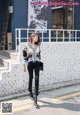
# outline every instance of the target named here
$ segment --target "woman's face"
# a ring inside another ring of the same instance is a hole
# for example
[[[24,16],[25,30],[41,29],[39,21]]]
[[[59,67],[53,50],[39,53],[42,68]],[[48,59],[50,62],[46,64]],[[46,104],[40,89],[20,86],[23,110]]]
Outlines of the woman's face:
[[[38,40],[38,35],[35,35],[33,38],[33,42],[37,42]]]

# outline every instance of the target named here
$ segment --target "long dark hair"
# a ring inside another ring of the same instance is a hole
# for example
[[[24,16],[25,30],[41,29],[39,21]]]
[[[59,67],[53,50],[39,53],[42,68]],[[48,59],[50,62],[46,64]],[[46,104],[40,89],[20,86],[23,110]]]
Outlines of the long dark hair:
[[[32,33],[30,36],[29,42],[32,43],[33,41],[32,37],[35,37],[37,34],[38,37],[38,41],[34,44],[36,45],[40,45],[41,44],[40,37],[38,33]]]

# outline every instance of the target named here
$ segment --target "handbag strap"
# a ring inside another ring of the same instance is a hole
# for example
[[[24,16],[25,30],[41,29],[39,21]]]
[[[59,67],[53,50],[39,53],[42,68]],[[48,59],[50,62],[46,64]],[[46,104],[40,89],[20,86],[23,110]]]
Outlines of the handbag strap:
[[[39,62],[41,58],[41,53],[40,44],[39,46]]]

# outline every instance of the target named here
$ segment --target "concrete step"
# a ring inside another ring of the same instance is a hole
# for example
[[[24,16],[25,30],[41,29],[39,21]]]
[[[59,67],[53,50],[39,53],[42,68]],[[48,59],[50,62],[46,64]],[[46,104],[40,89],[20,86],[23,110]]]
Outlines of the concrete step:
[[[8,70],[8,68],[6,67],[3,66],[5,65],[0,64],[0,71]]]
[[[2,67],[4,66],[0,64],[0,67]]]
[[[8,68],[7,68],[3,66],[4,67],[0,67],[0,71],[8,70]]]
[[[2,67],[6,67],[8,70],[9,67],[9,63],[5,60],[7,60],[9,59],[4,56],[0,54],[0,65],[2,65]],[[0,68],[1,68],[1,67],[0,66]]]
[[[19,63],[19,61],[18,56],[19,58],[18,52],[17,55],[15,50],[7,50],[9,51],[5,50],[3,51],[1,51],[0,54],[0,80],[2,80],[2,74],[5,72],[11,72],[12,65]]]
[[[5,50],[1,52],[0,57],[0,71],[7,70],[9,69],[9,64],[13,64],[16,63],[17,58],[18,54],[16,55],[15,51],[13,50],[9,50],[7,51]]]
[[[6,65],[4,64],[15,63],[15,60],[11,58],[9,58],[1,54],[0,55],[0,64],[4,66]]]
[[[15,50],[5,50],[2,52],[2,56],[3,54],[4,56],[9,58],[15,60],[17,59],[18,53],[17,55]]]

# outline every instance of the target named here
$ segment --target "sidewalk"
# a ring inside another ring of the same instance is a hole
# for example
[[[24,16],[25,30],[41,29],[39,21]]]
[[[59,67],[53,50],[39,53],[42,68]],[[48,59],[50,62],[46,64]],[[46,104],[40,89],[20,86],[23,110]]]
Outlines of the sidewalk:
[[[44,112],[47,115],[55,115],[56,112],[56,115],[60,115],[60,114],[62,115],[64,111],[65,113],[65,115],[80,115],[80,85],[74,85],[72,86],[58,89],[42,92],[40,93],[38,97],[38,103],[40,107],[41,108],[37,110],[34,105],[33,100],[30,99],[29,96],[19,97],[18,98],[6,101],[3,101],[8,103],[11,102],[13,106],[13,115],[36,115],[34,114],[38,115],[36,114],[40,115],[44,115]],[[36,113],[39,112],[41,113]],[[1,115],[1,111],[0,114]]]

